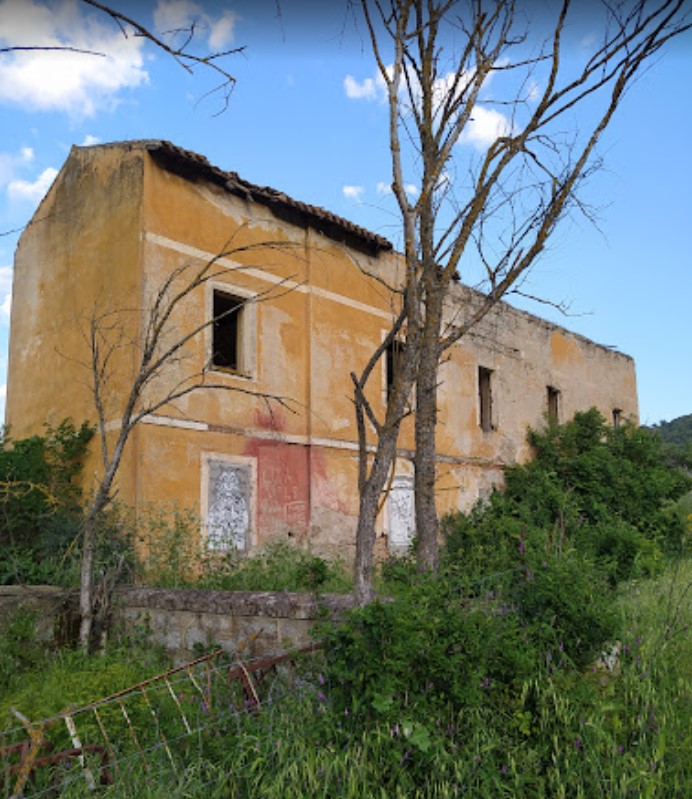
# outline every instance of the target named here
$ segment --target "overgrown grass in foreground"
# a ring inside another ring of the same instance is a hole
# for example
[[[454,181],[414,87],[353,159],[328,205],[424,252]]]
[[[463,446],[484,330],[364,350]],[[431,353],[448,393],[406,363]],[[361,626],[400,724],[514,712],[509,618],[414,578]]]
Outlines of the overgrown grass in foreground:
[[[456,685],[435,684],[441,674],[431,673],[428,683],[422,683],[428,663],[417,630],[431,606],[409,621],[409,654],[402,643],[392,650],[397,623],[391,621],[369,663],[374,672],[357,686],[341,680],[344,651],[328,649],[326,660],[301,676],[279,702],[267,702],[259,713],[245,712],[230,714],[219,733],[209,731],[185,740],[174,772],[163,749],[149,758],[149,772],[133,757],[119,770],[117,784],[100,790],[108,797],[282,797],[490,797],[687,797],[692,779],[692,562],[684,559],[654,578],[626,583],[618,593],[615,606],[620,655],[612,671],[593,662],[581,667],[560,658],[559,647],[549,657],[535,657],[545,642],[542,631],[525,628],[526,639],[513,640],[514,628],[490,603],[466,609],[467,622],[444,632],[459,649],[437,654],[463,673]],[[15,702],[45,679],[40,673],[26,673],[22,692],[15,685],[3,701]],[[91,796],[79,770],[65,784],[61,797]],[[402,662],[411,656],[423,661],[419,673],[397,674]],[[500,646],[534,650],[529,658],[498,651]],[[509,658],[515,672],[502,675],[498,663]],[[427,584],[418,596],[421,604],[436,593]],[[351,621],[350,631],[373,629],[357,619]],[[81,677],[76,659],[69,664],[74,683]],[[431,643],[439,643],[441,632],[429,626]],[[411,606],[401,604],[402,615],[410,617]],[[95,666],[85,663],[81,675],[88,675]],[[383,614],[383,606],[373,606],[370,614]],[[373,670],[379,656],[380,677]],[[464,639],[461,630],[475,634]],[[483,647],[491,653],[483,661]]]

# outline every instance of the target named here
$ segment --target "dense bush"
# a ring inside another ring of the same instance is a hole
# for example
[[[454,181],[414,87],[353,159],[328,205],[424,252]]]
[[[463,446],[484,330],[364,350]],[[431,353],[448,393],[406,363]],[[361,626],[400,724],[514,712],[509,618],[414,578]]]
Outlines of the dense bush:
[[[690,479],[665,465],[660,440],[651,433],[628,424],[612,429],[596,409],[574,415],[574,420],[563,425],[549,425],[544,432],[530,431],[529,440],[534,452],[533,461],[506,470],[506,490],[494,494],[487,504],[479,506],[468,516],[460,514],[445,520],[448,558],[479,574],[515,566],[517,550],[554,553],[574,549],[601,567],[612,583],[635,576],[655,573],[660,567],[664,555],[680,554],[686,546],[687,534],[685,520],[673,509],[673,502],[690,488]]]
[[[614,592],[620,581],[660,571],[667,555],[680,554],[685,544],[685,526],[671,509],[673,501],[689,487],[686,477],[665,467],[658,439],[628,424],[613,430],[596,410],[578,414],[572,422],[528,434],[535,456],[530,463],[507,470],[506,489],[469,513],[445,520],[446,541],[437,577],[417,575],[413,561],[389,562],[383,571],[384,591],[393,586],[395,599],[354,611],[343,626],[326,634],[326,671],[335,708],[366,725],[384,724],[397,731],[405,721],[412,733],[400,741],[399,752],[426,770],[431,751],[440,762],[437,748],[464,747],[457,734],[443,734],[440,725],[457,729],[461,718],[484,724],[494,742],[487,754],[491,767],[485,789],[500,790],[489,775],[500,764],[502,745],[514,751],[521,742],[532,751],[534,780],[513,787],[553,796],[557,786],[546,758],[562,758],[561,773],[569,771],[570,750],[577,759],[586,734],[580,722],[599,701],[600,682],[584,679],[603,653],[627,636]]]
[[[352,581],[341,562],[327,560],[304,549],[281,541],[271,542],[249,557],[234,550],[224,553],[205,551],[200,540],[201,519],[194,511],[172,504],[139,508],[136,519],[121,511],[120,528],[135,530],[136,547],[135,568],[138,581],[153,586],[179,588],[188,587],[229,590],[348,592],[352,587]]]
[[[68,581],[73,574],[74,559],[63,559],[68,550],[76,553],[72,545],[78,533],[81,516],[81,493],[77,479],[85,453],[94,431],[86,422],[77,428],[71,420],[65,420],[57,426],[45,425],[45,435],[14,440],[6,433],[0,436],[0,545],[3,555],[0,561],[0,584]]]

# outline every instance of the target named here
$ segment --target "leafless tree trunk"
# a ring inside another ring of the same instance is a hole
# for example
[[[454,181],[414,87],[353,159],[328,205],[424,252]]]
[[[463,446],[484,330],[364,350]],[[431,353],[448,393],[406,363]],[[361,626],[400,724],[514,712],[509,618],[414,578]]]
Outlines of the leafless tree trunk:
[[[292,410],[290,399],[214,382],[210,375],[211,364],[197,364],[187,350],[215,322],[238,310],[234,307],[213,318],[202,318],[192,329],[180,323],[177,313],[208,282],[229,273],[226,267],[216,267],[221,259],[255,251],[263,253],[263,260],[269,250],[289,250],[292,245],[283,241],[234,246],[232,238],[225,249],[207,263],[185,262],[171,272],[155,292],[143,314],[138,310],[119,308],[96,309],[86,321],[85,341],[88,358],[83,364],[88,371],[101,448],[102,476],[84,515],[82,530],[82,555],[80,593],[80,646],[87,652],[92,644],[92,631],[94,620],[94,574],[98,524],[103,512],[112,500],[114,484],[130,434],[144,418],[188,395],[202,390],[229,391],[257,396]],[[117,371],[117,354],[122,350],[136,352],[136,365],[126,394],[112,388]],[[279,297],[288,290],[281,281],[265,292],[245,302],[259,302]],[[181,377],[167,380],[167,369],[188,359],[192,367]],[[116,441],[111,445],[109,435],[114,417],[118,419]]]
[[[356,538],[355,576],[355,596],[358,603],[364,605],[373,599],[373,555],[376,521],[381,505],[382,492],[396,458],[398,437],[401,424],[407,413],[407,407],[416,372],[417,330],[413,325],[409,327],[401,353],[401,368],[396,370],[393,383],[389,391],[385,419],[380,422],[365,395],[365,387],[373,369],[387,349],[397,338],[405,315],[403,310],[388,335],[373,355],[360,376],[351,375],[355,388],[355,405],[359,444],[359,513]],[[366,421],[376,431],[376,441],[371,458],[368,442]]]
[[[603,17],[600,37],[576,67],[565,58],[565,37],[569,21],[584,9],[572,0],[566,0],[552,13],[553,19],[544,42],[536,41],[538,20],[526,19],[530,8],[512,0],[360,0],[374,55],[387,93],[393,188],[402,216],[406,276],[400,293],[407,298],[398,326],[407,332],[406,356],[416,366],[408,390],[415,384],[415,496],[420,568],[433,571],[437,566],[439,525],[435,502],[437,399],[440,358],[473,327],[510,291],[520,291],[520,281],[539,256],[560,220],[576,209],[591,217],[577,192],[598,164],[595,149],[626,92],[663,45],[691,27],[684,0],[629,0],[600,6]],[[463,136],[489,108],[500,123],[483,154],[471,158]],[[376,449],[389,464],[374,462],[372,492],[381,491],[396,450],[390,438],[398,429],[372,424],[377,437]],[[459,275],[482,290],[472,308],[452,308],[451,289]],[[365,550],[374,539],[373,498],[368,493],[365,517],[360,520],[358,547]],[[388,399],[387,418],[398,419],[402,409],[395,394]],[[406,183],[419,183],[420,192],[415,202],[406,195]],[[404,177],[406,164],[413,164],[417,174]],[[575,114],[583,109],[582,130],[575,123]]]

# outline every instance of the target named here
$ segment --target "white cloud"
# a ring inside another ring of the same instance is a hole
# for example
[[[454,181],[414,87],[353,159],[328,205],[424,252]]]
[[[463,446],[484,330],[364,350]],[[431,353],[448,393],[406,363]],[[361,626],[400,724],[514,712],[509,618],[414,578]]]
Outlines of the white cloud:
[[[391,185],[384,182],[377,182],[376,187],[377,193],[382,196],[391,195],[393,192]],[[404,189],[406,193],[413,196],[419,194],[419,188],[414,184],[405,184]]]
[[[22,147],[18,153],[0,152],[0,187],[4,186],[12,180],[18,167],[20,168],[32,162],[34,158],[34,152],[32,148],[28,147]]]
[[[480,150],[485,149],[499,136],[508,135],[513,131],[510,120],[499,111],[475,104],[471,117],[459,140],[459,144],[469,144]],[[446,99],[453,93],[459,100],[474,78],[474,72],[470,70],[461,75],[457,81],[457,74],[451,71],[437,79],[432,86],[433,113],[437,114],[441,109]],[[359,82],[349,74],[344,80],[344,88],[349,99],[386,100],[386,84],[378,71],[375,76]],[[400,107],[403,113],[411,113],[411,102],[417,105],[421,104],[421,88],[414,70],[409,70],[408,81],[402,79],[400,93]],[[535,99],[541,91],[537,85],[531,85],[528,99]],[[386,194],[389,190],[385,183],[377,183],[378,194]],[[404,189],[410,194],[418,194],[418,188],[409,183]],[[486,88],[493,76],[492,70],[483,82]],[[392,74],[393,66],[386,67],[388,75]],[[504,64],[500,60],[497,65]]]
[[[99,144],[102,140],[100,138],[90,134],[87,134],[81,144],[81,146],[91,146]]]
[[[9,320],[11,304],[12,270],[12,266],[2,266],[0,269],[0,324],[6,324]]]
[[[171,37],[188,37],[190,29],[194,24],[196,34],[206,33],[208,46],[213,51],[221,50],[233,41],[235,23],[237,18],[234,12],[226,9],[219,17],[213,17],[201,6],[192,0],[159,0],[154,12],[154,23],[159,33]]]
[[[202,10],[196,3],[189,0],[159,0],[154,12],[154,23],[159,33],[167,35],[177,32],[189,27],[194,20],[202,15]]]
[[[477,105],[473,108],[472,116],[459,139],[459,144],[470,144],[480,150],[486,149],[500,136],[509,135],[512,131],[512,127],[508,118],[500,112]]]
[[[364,186],[349,185],[345,185],[343,188],[343,193],[346,198],[359,202],[364,191]]]
[[[208,39],[208,43],[211,50],[217,51],[222,49],[232,42],[234,34],[234,28],[236,20],[236,16],[232,11],[228,10],[214,23],[211,24],[210,34]]]
[[[347,97],[351,99],[357,99],[376,100],[380,95],[376,79],[368,78],[359,83],[354,77],[349,74],[344,78],[344,87]]]
[[[58,173],[58,170],[52,167],[47,167],[34,182],[17,179],[10,181],[8,188],[8,193],[10,197],[14,199],[25,200],[37,203],[42,199],[49,189]]]
[[[126,38],[118,28],[107,23],[103,15],[85,14],[74,0],[60,0],[48,6],[35,0],[0,0],[0,42],[3,46],[70,47],[104,54],[105,57],[74,52],[36,51],[17,52],[5,55],[0,63],[0,102],[18,104],[31,110],[59,110],[78,117],[92,116],[100,108],[114,108],[121,89],[139,87],[149,78],[143,67],[142,51],[144,39],[130,35]]]
[[[378,70],[373,77],[366,78],[359,83],[350,73],[344,78],[344,88],[347,96],[351,99],[379,100],[383,102],[387,99],[387,90],[385,80]],[[436,114],[448,96],[453,93],[460,98],[473,79],[473,72],[469,71],[463,73],[457,81],[456,73],[450,72],[435,80],[432,86],[433,111]],[[409,68],[407,78],[403,75],[400,85],[400,106],[403,112],[410,113],[412,101],[417,107],[421,105],[422,93],[417,75],[414,70]],[[391,79],[393,72],[393,65],[388,65],[385,70]],[[485,84],[491,79],[489,75]]]
[[[532,81],[530,85],[526,94],[526,99],[532,102],[536,101],[540,98],[542,94],[542,90],[539,84],[534,81]]]

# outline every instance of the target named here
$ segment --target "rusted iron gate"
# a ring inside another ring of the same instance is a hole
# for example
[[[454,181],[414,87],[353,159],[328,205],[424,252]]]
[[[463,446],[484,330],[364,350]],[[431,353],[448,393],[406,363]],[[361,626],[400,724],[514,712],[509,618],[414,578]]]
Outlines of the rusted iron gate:
[[[265,678],[283,664],[290,664],[299,655],[317,651],[320,645],[313,645],[293,652],[259,658],[244,662],[221,649],[166,671],[112,695],[77,709],[68,709],[51,718],[34,723],[15,710],[14,714],[23,725],[0,734],[0,765],[3,791],[11,799],[40,795],[66,780],[65,773],[75,775],[75,770],[64,767],[78,764],[77,773],[90,789],[113,783],[124,761],[137,758],[145,770],[149,770],[151,754],[163,751],[173,769],[178,770],[173,747],[194,734],[218,729],[235,713],[255,712],[262,707]]]

